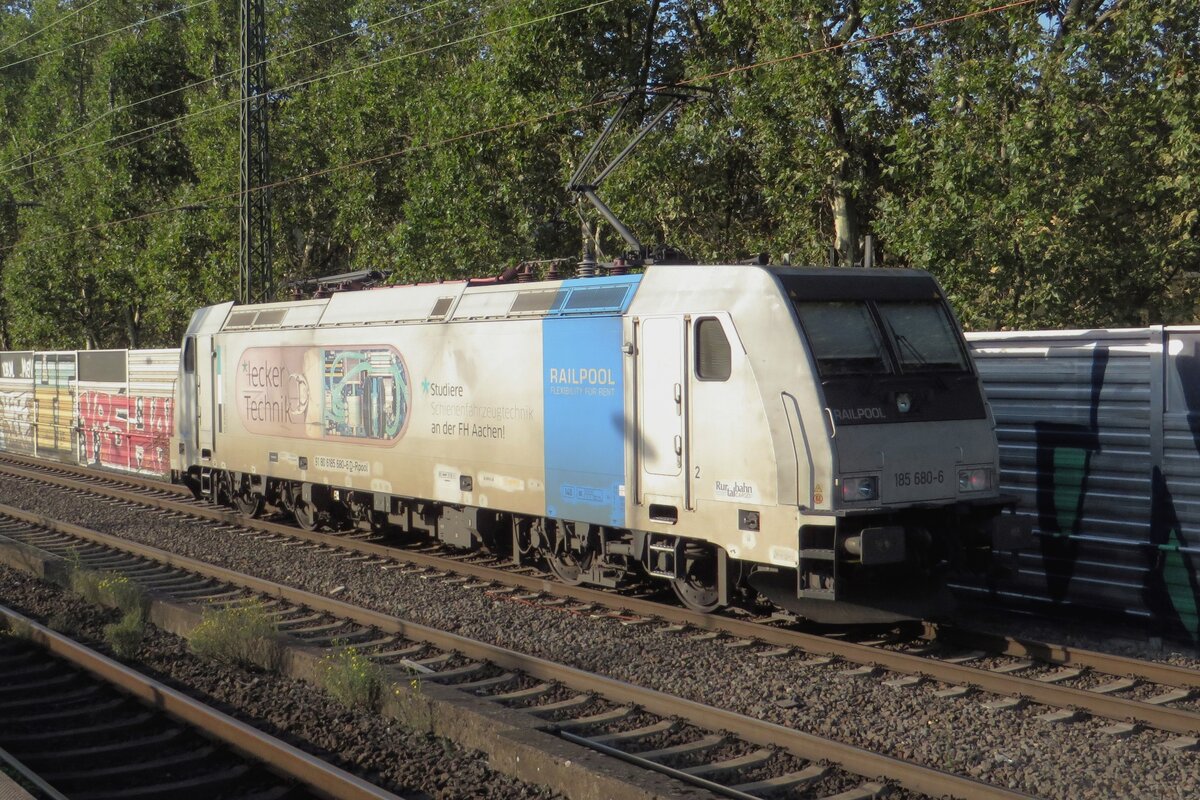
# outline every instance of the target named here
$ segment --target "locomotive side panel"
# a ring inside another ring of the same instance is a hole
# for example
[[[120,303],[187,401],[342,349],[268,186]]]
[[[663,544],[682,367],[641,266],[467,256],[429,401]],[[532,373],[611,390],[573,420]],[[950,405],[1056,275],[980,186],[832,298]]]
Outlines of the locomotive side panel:
[[[802,426],[789,424],[780,394],[784,382],[778,376],[804,357],[772,278],[766,272],[748,266],[706,268],[656,267],[647,273],[631,311],[637,330],[638,391],[628,394],[636,417],[629,441],[638,450],[630,462],[638,480],[630,526],[653,533],[679,535],[715,544],[736,559],[794,567],[798,523],[797,484],[811,485],[814,448],[820,453],[825,431],[813,445],[807,444]],[[804,394],[803,382],[789,382],[789,391]]]
[[[216,456],[220,468],[291,480],[541,515],[545,508],[543,416],[539,321],[498,322],[224,333],[216,338],[221,380]]]
[[[624,370],[622,347],[622,319],[617,316],[546,318],[543,323],[543,365],[545,421],[546,517],[617,527],[626,526]]]

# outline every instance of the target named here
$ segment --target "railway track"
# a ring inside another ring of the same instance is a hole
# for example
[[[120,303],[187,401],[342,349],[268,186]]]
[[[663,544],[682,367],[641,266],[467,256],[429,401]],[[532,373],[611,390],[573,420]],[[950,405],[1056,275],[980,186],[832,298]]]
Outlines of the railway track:
[[[627,622],[657,624],[665,635],[722,636],[731,647],[754,647],[767,654],[783,655],[791,651],[847,662],[849,675],[883,681],[899,689],[912,688],[927,680],[950,684],[940,695],[950,697],[981,691],[997,695],[986,704],[998,710],[1031,702],[1048,707],[1043,717],[1050,722],[1070,722],[1085,713],[1114,721],[1105,731],[1114,736],[1129,736],[1144,727],[1180,734],[1168,743],[1174,749],[1196,748],[1195,734],[1200,731],[1200,670],[928,624],[923,638],[914,641],[903,636],[863,641],[850,641],[797,630],[785,614],[758,619],[726,614],[705,615],[651,599],[568,585],[477,554],[452,554],[437,546],[403,549],[360,535],[314,533],[264,520],[251,520],[195,500],[180,488],[144,479],[22,459],[9,467],[6,454],[0,462],[0,471],[21,479],[46,481],[68,490],[97,492],[111,499],[230,525],[243,534],[283,537],[380,560],[381,569],[423,569],[431,579],[484,583],[506,589],[511,599],[527,603],[574,603],[628,617]]]
[[[129,797],[177,800],[224,798],[231,800],[301,800],[330,797],[358,800],[395,800],[399,798],[254,729],[29,620],[13,610],[0,606],[0,624],[9,632],[0,642],[0,758],[47,798],[88,800]]]
[[[133,579],[156,598],[210,606],[229,606],[255,598],[278,622],[280,629],[306,647],[329,648],[349,645],[393,669],[402,682],[429,692],[431,685],[481,698],[532,719],[538,728],[567,741],[605,753],[722,796],[750,799],[789,790],[793,796],[862,800],[883,795],[890,788],[877,779],[881,775],[912,792],[936,796],[1008,799],[1027,796],[959,775],[911,763],[828,739],[424,626],[332,599],[164,552],[112,536],[0,506],[0,536],[61,557],[69,556],[85,569],[119,572]]]

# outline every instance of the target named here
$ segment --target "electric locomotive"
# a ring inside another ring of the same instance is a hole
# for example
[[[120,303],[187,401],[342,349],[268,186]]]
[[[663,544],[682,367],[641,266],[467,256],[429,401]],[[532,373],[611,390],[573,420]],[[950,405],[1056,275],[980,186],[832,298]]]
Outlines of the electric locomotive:
[[[522,283],[448,283],[341,292],[322,299],[243,306],[227,303],[195,311],[184,340],[175,403],[178,421],[172,445],[173,473],[196,491],[254,516],[270,504],[291,512],[301,526],[396,528],[423,533],[458,547],[484,546],[546,564],[562,581],[609,586],[648,576],[668,582],[685,605],[704,612],[759,595],[817,621],[882,621],[927,615],[951,570],[988,568],[994,552],[1023,544],[1026,535],[997,489],[997,450],[992,418],[959,327],[933,277],[920,271],[658,264],[636,274]]]

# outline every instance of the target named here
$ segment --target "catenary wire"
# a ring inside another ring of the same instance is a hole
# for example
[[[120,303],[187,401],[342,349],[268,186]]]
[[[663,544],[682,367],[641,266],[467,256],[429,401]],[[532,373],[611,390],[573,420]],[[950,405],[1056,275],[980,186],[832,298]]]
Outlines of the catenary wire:
[[[236,190],[197,201],[153,210],[118,220],[113,220],[20,243],[26,245],[31,245],[142,220],[163,214],[190,209],[218,201],[239,198],[243,195],[301,182],[332,173],[364,166],[403,155],[444,146],[468,139],[532,125],[614,102],[617,98],[605,98],[599,100],[517,120],[444,138],[436,141],[415,145],[388,153],[287,178],[243,191]],[[907,34],[1031,5],[1038,0],[1017,0],[1009,3],[865,37],[694,77],[679,83],[690,84],[717,79],[753,69],[762,68],[897,37]],[[14,244],[0,250],[10,250],[20,245]]]
[[[103,142],[95,143],[97,146],[122,140],[110,148],[111,153],[147,140],[162,132],[165,128],[158,126],[149,127],[111,137]],[[9,183],[8,188],[12,191],[19,190],[49,178],[64,171],[71,162],[57,164],[47,171],[16,183]],[[436,34],[460,25],[469,20],[461,19],[441,26],[429,33]],[[192,114],[162,122],[162,126],[204,113],[212,109],[203,109]],[[54,159],[55,155],[27,164],[18,164],[16,168],[23,168]],[[407,44],[424,38],[426,33],[405,39],[401,44]],[[491,8],[498,9],[510,4],[514,0],[503,0]],[[15,169],[0,169],[0,176],[15,171]],[[301,48],[282,55],[290,55],[308,48]],[[448,42],[443,46],[451,46],[457,42]],[[60,158],[70,153],[56,154]],[[449,0],[439,0],[439,2],[446,2]],[[16,164],[15,160],[9,164]],[[239,70],[227,74],[233,74]]]
[[[93,0],[87,4],[57,18],[41,28],[10,44],[0,49],[0,54],[7,52],[17,46],[35,37],[70,18],[88,9],[97,4],[100,0]]]
[[[7,172],[8,168],[27,158],[93,126],[111,115],[203,85],[242,72],[238,68],[123,105],[108,109],[96,117],[77,127],[41,144],[19,157],[0,166],[0,174]],[[362,35],[363,29],[354,28],[344,33],[272,56],[250,65],[251,68],[286,58],[352,35]],[[452,0],[437,0],[424,6],[366,25],[366,30],[374,30],[381,26],[433,9]],[[166,14],[105,34],[101,34],[93,39],[124,31],[131,27],[162,18]],[[179,11],[185,11],[212,2],[212,0],[202,0]],[[48,51],[24,60],[28,60],[59,51]],[[24,62],[18,61],[0,67],[1,72],[4,68]]]
[[[101,147],[137,134],[150,131],[152,136],[157,131],[205,114],[231,106],[239,104],[243,101],[239,98],[195,111],[139,129],[113,136],[101,141],[91,143],[50,155],[35,161],[25,161],[31,156],[48,145],[43,145],[0,167],[0,176],[21,169],[32,167],[56,158],[64,158],[73,154],[97,147]],[[93,124],[110,115],[127,108],[181,91],[242,72],[240,68],[173,90],[121,107],[111,109],[88,123],[61,136],[52,143],[59,141]],[[296,54],[333,40],[329,39],[324,42],[317,42],[258,62],[251,67]],[[439,27],[429,33],[436,34],[460,25],[468,19],[464,18]],[[267,92],[281,92],[295,87],[294,83],[280,87],[269,87]],[[20,188],[36,181],[37,177],[15,185],[11,188]],[[450,0],[439,0],[416,11],[422,11]],[[119,149],[133,142],[121,142],[112,149]],[[459,42],[451,41],[438,46],[443,47],[453,46]],[[412,37],[404,42],[404,45],[423,37],[424,33],[421,37]],[[401,58],[420,53],[403,53],[395,58]],[[143,136],[133,141],[142,141],[148,137]],[[315,76],[309,76],[308,80],[312,80]],[[261,96],[256,94],[251,97]]]
[[[132,23],[123,27],[97,34],[61,47],[45,51],[14,61],[0,65],[0,71],[22,64],[84,45],[93,41],[124,32],[133,28],[168,17],[183,13],[194,8],[213,2],[213,0],[199,0],[199,2]]]
[[[616,0],[596,0],[588,4],[534,19],[464,37],[453,41],[395,55],[390,57],[328,73],[320,74],[254,94],[249,99],[299,88],[321,81],[374,68],[400,60],[479,40],[487,37],[607,5]],[[87,144],[30,162],[0,170],[0,176],[25,168],[29,168],[56,158],[61,158],[108,144],[146,131],[155,131],[231,106],[239,105],[243,102],[240,98],[221,103],[97,142]],[[12,188],[18,188],[30,182],[27,181]]]

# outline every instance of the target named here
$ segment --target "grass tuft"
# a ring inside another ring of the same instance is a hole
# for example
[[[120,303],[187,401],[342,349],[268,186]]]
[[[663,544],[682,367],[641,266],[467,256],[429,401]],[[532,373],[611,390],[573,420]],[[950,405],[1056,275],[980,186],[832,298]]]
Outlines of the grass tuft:
[[[278,666],[281,654],[277,637],[277,627],[262,605],[256,602],[205,611],[203,619],[188,636],[191,650],[200,657],[226,664],[254,665],[267,669],[274,669]]]
[[[144,619],[141,613],[135,612],[126,612],[120,621],[104,626],[104,638],[116,655],[122,658],[131,658],[137,653],[144,639]]]
[[[46,625],[50,628],[64,635],[72,636],[79,632],[79,622],[75,616],[68,611],[61,610],[53,613],[48,619]]]
[[[323,679],[324,688],[339,702],[347,706],[355,706],[371,709],[378,709],[382,695],[385,681],[385,669],[353,646],[340,648],[323,658],[322,663],[324,668]]]
[[[83,569],[72,569],[70,576],[70,588],[86,600],[94,604],[117,607],[127,615],[136,615],[140,623],[145,620],[148,602],[144,591],[127,577],[121,574],[95,571]]]

